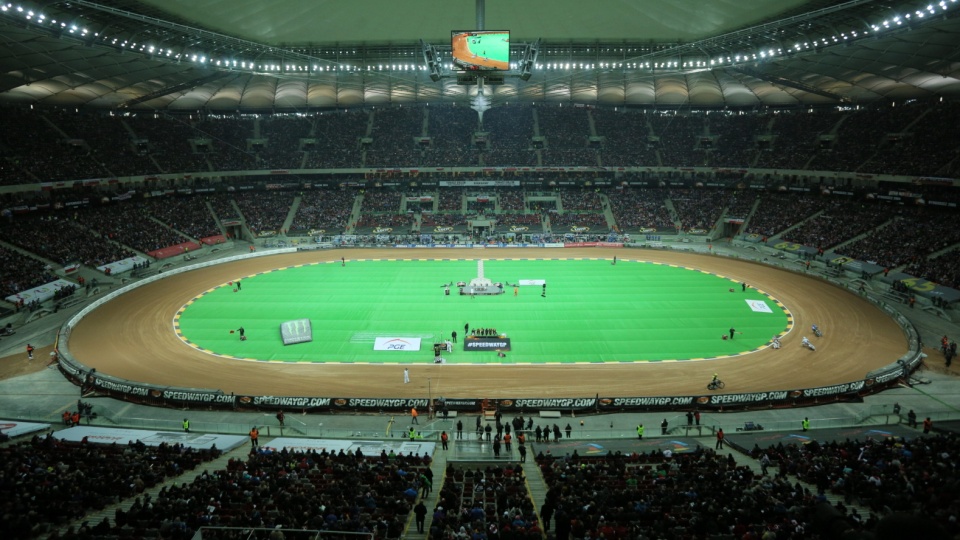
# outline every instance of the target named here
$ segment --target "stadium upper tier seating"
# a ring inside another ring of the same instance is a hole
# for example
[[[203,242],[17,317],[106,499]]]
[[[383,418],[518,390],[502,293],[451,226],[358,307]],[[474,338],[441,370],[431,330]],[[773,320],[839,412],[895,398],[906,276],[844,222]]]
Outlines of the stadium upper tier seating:
[[[615,110],[565,106],[515,104],[494,107],[484,113],[482,125],[476,113],[462,106],[406,106],[256,117],[248,116],[183,115],[149,112],[113,115],[103,111],[7,108],[0,117],[1,134],[0,185],[17,185],[69,180],[196,172],[282,169],[491,166],[694,166],[839,171],[927,176],[951,174],[960,144],[960,123],[955,122],[960,103],[916,100],[908,105],[839,110],[756,112]]]

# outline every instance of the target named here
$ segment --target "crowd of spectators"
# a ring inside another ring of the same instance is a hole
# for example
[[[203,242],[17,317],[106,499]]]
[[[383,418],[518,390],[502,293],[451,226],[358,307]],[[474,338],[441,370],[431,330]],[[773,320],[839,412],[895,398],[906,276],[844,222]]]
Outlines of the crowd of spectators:
[[[254,119],[247,117],[208,117],[195,123],[196,137],[210,141],[205,150],[214,170],[223,171],[234,171],[265,168],[254,152],[248,148],[248,140],[254,137]]]
[[[923,260],[931,254],[960,242],[960,232],[957,228],[944,226],[953,218],[952,213],[933,207],[920,207],[916,206],[902,207],[878,203],[880,210],[885,210],[893,221],[884,227],[869,232],[862,238],[843,246],[841,250],[844,255],[860,260],[870,262],[886,268],[893,268]]]
[[[829,133],[833,127],[842,117],[841,113],[824,111],[815,113],[809,112],[793,111],[774,114],[772,127],[770,144],[759,153],[755,166],[759,168],[782,169],[802,169],[819,148],[819,135]]]
[[[260,124],[260,137],[267,140],[265,146],[258,152],[258,156],[264,165],[271,169],[300,169],[304,159],[304,153],[300,147],[300,140],[309,138],[314,122],[314,116],[290,115],[273,115],[262,118]]]
[[[233,204],[234,193],[221,193],[208,194],[203,197],[213,210],[218,219],[222,220],[237,219],[242,217]]]
[[[500,463],[483,466],[447,463],[427,537],[441,540],[572,538],[580,539],[673,538],[810,538],[825,533],[822,504],[829,493],[844,500],[835,504],[830,528],[858,533],[884,526],[883,517],[899,513],[910,522],[916,537],[939,538],[960,535],[960,498],[953,469],[958,435],[932,433],[914,438],[887,437],[824,442],[817,439],[750,450],[759,467],[738,464],[734,457],[697,446],[681,452],[659,449],[644,453],[579,456],[576,450],[563,454],[540,450],[534,460],[548,489],[538,510],[529,492],[524,463]],[[415,505],[431,493],[434,483],[429,456],[394,454],[364,455],[360,452],[295,452],[265,448],[252,449],[246,458],[231,458],[222,469],[204,470],[190,483],[169,481],[220,456],[220,450],[197,450],[177,445],[96,445],[64,442],[48,435],[0,448],[0,479],[17,487],[0,491],[5,531],[12,539],[44,536],[72,521],[123,500],[134,500],[129,509],[117,508],[113,522],[86,523],[49,536],[56,539],[137,538],[191,539],[201,526],[289,531],[300,529],[371,534],[376,538],[402,538]],[[868,517],[847,506],[853,503],[869,510]],[[154,496],[144,492],[166,482]],[[553,425],[554,438],[560,440],[560,426]]]
[[[881,516],[896,512],[917,516],[918,521],[931,521],[943,527],[951,539],[960,532],[960,525],[957,520],[960,510],[954,461],[958,438],[955,434],[932,435],[909,439],[892,437],[875,439],[834,441],[823,443],[813,440],[808,444],[781,444],[767,449],[753,448],[752,456],[761,460],[764,453],[778,469],[777,476],[782,478],[789,474],[816,486],[817,491],[842,496],[847,503],[854,502]]]
[[[538,121],[539,134],[546,138],[547,143],[543,152],[543,163],[549,165],[576,166],[587,166],[594,167],[598,165],[597,156],[597,150],[589,146],[590,128],[587,108],[572,106],[559,106],[538,105],[535,109]]]
[[[463,198],[465,194],[465,190],[462,188],[452,188],[450,189],[443,189],[439,191],[438,210],[442,212],[461,212],[463,208]]]
[[[534,193],[533,196],[538,198],[530,201],[531,209],[539,213],[544,213],[552,211],[558,211],[558,202],[556,193],[552,192],[541,192],[539,193]]]
[[[367,150],[364,165],[368,167],[411,167],[419,165],[421,150],[415,139],[424,135],[423,130],[424,113],[422,107],[401,107],[379,108],[374,111],[373,130],[371,134],[373,142]]]
[[[40,255],[61,265],[76,262],[92,267],[100,266],[134,256],[134,252],[118,244],[100,239],[94,232],[82,226],[78,221],[79,216],[87,211],[83,209],[77,209],[59,214],[30,214],[18,216],[0,229],[0,238],[27,251]],[[32,263],[23,263],[24,267]]]
[[[465,166],[479,166],[479,149],[472,144],[473,136],[478,129],[478,117],[476,111],[464,106],[450,106],[448,107],[432,107],[428,109],[429,134],[432,139],[432,144],[424,149],[421,164],[425,166],[442,167]]]
[[[820,210],[823,200],[813,195],[774,191],[761,193],[757,209],[746,225],[748,234],[758,234],[765,238],[773,236],[806,219]]]
[[[247,192],[234,193],[233,198],[243,217],[249,230],[255,235],[280,232],[287,217],[294,199],[294,195],[288,192]]]
[[[489,133],[488,148],[482,155],[484,166],[534,166],[538,165],[536,152],[532,148],[532,138],[534,134],[533,117],[533,107],[526,105],[507,105],[499,107],[495,107],[483,113],[483,131]]]
[[[610,189],[605,192],[618,228],[621,232],[633,232],[645,229],[654,229],[658,231],[676,231],[676,226],[665,205],[666,191],[659,189],[627,187],[620,189]]]
[[[598,229],[607,230],[609,226],[603,213],[591,212],[576,212],[566,211],[562,213],[551,212],[549,215],[550,219],[550,225],[553,232],[565,232],[561,229],[572,227],[589,227],[593,232]]]
[[[767,134],[766,127],[770,120],[770,116],[762,114],[713,113],[706,116],[710,135],[715,136],[713,149],[709,154],[709,164],[714,167],[728,167],[745,168],[751,166],[756,156],[757,150],[756,136]]]
[[[658,149],[664,166],[678,166],[682,167],[707,166],[705,151],[697,149],[699,137],[706,135],[704,116],[669,113],[665,114],[653,114],[648,116],[655,135],[660,138]],[[612,165],[616,163],[606,163]]]
[[[725,458],[711,450],[699,448],[689,453],[659,452],[627,456],[615,454],[600,458],[582,458],[577,455],[560,457],[538,455],[537,460],[548,489],[540,514],[545,529],[555,532],[557,538],[731,538],[801,538],[810,528],[811,507],[817,499],[810,491],[781,479],[756,475],[750,467],[737,465],[731,456]]]
[[[57,119],[74,113],[58,109],[52,109],[42,113],[21,108],[12,107],[4,109],[0,117],[0,131],[3,135],[3,152],[6,158],[17,167],[3,181],[8,184],[105,177],[109,175],[92,156],[90,147],[84,141],[57,130],[54,126]]]
[[[56,276],[47,269],[47,265],[39,260],[21,254],[13,250],[0,246],[0,298],[4,298],[15,294],[56,280]]]
[[[313,136],[316,142],[309,150],[307,154],[306,167],[316,169],[355,168],[361,166],[361,150],[360,139],[366,135],[369,121],[369,112],[362,109],[321,113],[316,119]]]
[[[298,232],[306,232],[310,230],[325,230],[331,232],[343,232],[349,223],[356,196],[354,192],[341,190],[339,191],[312,191],[304,193],[301,197],[301,202],[291,223],[290,230]]]
[[[162,115],[155,113],[141,113],[134,116],[123,117],[122,122],[134,132],[137,140],[146,146],[148,154],[159,167],[160,172],[169,173],[184,173],[210,171],[212,166],[207,160],[206,154],[195,151],[189,140],[202,138],[193,128],[194,117],[184,115]]]
[[[497,465],[484,468],[475,468],[448,464],[444,483],[438,496],[438,502],[434,509],[429,534],[430,540],[460,540],[541,539],[542,535],[535,507],[526,487],[526,480],[522,464]]]
[[[730,193],[727,200],[726,213],[726,217],[730,218],[745,219],[749,216],[757,199],[757,193],[749,190],[738,190]]]
[[[104,241],[115,242],[144,253],[190,241],[190,239],[172,229],[143,216],[141,205],[122,202],[118,202],[107,205],[89,208],[77,213],[76,218],[77,222],[87,229],[94,232]]]
[[[261,449],[252,453],[247,459],[231,459],[225,469],[203,472],[193,482],[163,487],[157,495],[136,500],[132,508],[117,511],[114,526],[90,537],[160,537],[172,540],[189,540],[201,526],[275,529],[281,531],[303,529],[372,534],[373,538],[400,538],[429,462],[428,457],[385,454],[367,457],[361,453],[329,452],[296,453]]]
[[[504,213],[497,216],[497,226],[499,230],[505,227],[517,226],[538,227],[537,231],[530,231],[533,232],[539,232],[539,228],[541,225],[541,215],[532,213],[530,214],[508,213]]]
[[[404,193],[397,191],[373,190],[365,191],[362,206],[363,212],[399,212],[401,209],[401,199]]]
[[[466,216],[460,213],[447,213],[435,214],[423,214],[421,217],[421,230],[427,233],[427,227],[443,226],[444,227],[452,227],[466,225],[467,221]]]
[[[93,510],[100,510],[123,499],[132,497],[217,457],[219,450],[196,450],[178,445],[163,444],[157,447],[148,447],[140,443],[105,446],[63,442],[49,435],[34,437],[29,441],[0,448],[0,478],[9,489],[0,490],[0,506],[3,510],[5,536],[12,538],[32,538],[46,533]]]
[[[200,196],[169,196],[165,197],[144,199],[139,205],[141,210],[146,212],[173,229],[190,237],[197,240],[208,237],[220,235],[221,232],[214,218],[206,204],[205,198]]]
[[[786,189],[758,192],[748,189],[684,188],[666,187],[678,183],[661,179],[658,188],[623,185],[598,192],[564,188],[541,192],[510,188],[444,188],[429,192],[438,202],[437,216],[425,210],[422,219],[424,228],[465,225],[472,215],[481,214],[496,220],[500,227],[523,226],[537,228],[546,214],[555,230],[570,226],[608,227],[603,201],[608,200],[619,232],[668,232],[677,229],[668,209],[671,203],[684,230],[711,230],[726,207],[728,217],[747,219],[746,233],[768,238],[793,228],[781,239],[837,253],[892,269],[906,266],[903,271],[953,288],[960,283],[960,273],[953,269],[956,251],[930,260],[930,255],[960,242],[960,231],[947,227],[960,196],[940,187],[916,185],[905,195],[893,185],[891,195],[900,193],[903,200],[834,194]],[[134,194],[132,200],[91,192],[82,205],[66,207],[52,193],[41,211],[21,213],[7,212],[4,226],[0,226],[0,238],[37,255],[18,255],[32,262],[3,273],[2,292],[22,290],[50,281],[37,260],[44,258],[61,265],[76,262],[89,266],[99,266],[135,256],[134,250],[146,253],[180,243],[222,234],[215,219],[245,218],[254,235],[281,234],[296,194],[286,191],[245,190],[192,194],[187,190],[155,190],[144,199]],[[348,232],[355,194],[349,191],[306,191],[289,228],[300,233],[321,229],[331,234]],[[414,229],[416,208],[401,214],[403,193],[395,190],[372,189],[365,191],[364,214],[384,214],[390,217],[363,219],[363,225]],[[487,195],[491,202],[462,202],[466,196]],[[9,195],[3,197],[10,206],[26,201]],[[914,204],[912,197],[922,197],[928,204]],[[493,215],[494,201],[498,202],[500,214]],[[645,185],[656,185],[658,180],[647,178]],[[18,256],[7,253],[4,260],[16,260]],[[749,215],[757,197],[755,214]]]
[[[600,154],[601,164],[605,166],[660,166],[656,151],[656,145],[649,140],[651,129],[647,114],[640,112],[597,108],[591,111],[597,135],[603,138]]]
[[[923,258],[913,261],[903,271],[911,275],[917,276],[950,288],[960,289],[960,266],[956,263],[960,257],[960,249],[953,249],[944,253],[932,258]]]
[[[495,200],[482,196],[470,199],[468,196],[467,203],[467,213],[475,215],[484,215],[488,213],[493,214],[496,206]]]
[[[561,205],[564,211],[577,211],[600,212],[603,210],[602,202],[597,191],[582,190],[584,191],[563,190],[559,192],[561,200]]]
[[[496,189],[494,193],[497,199],[498,207],[501,212],[522,212],[526,210],[525,196],[522,188],[518,189]]]
[[[714,228],[731,194],[723,189],[693,188],[682,189],[672,188],[668,190],[668,196],[672,203],[683,231],[689,231],[696,230],[709,231]]]
[[[698,166],[849,171],[911,175],[938,175],[949,171],[960,144],[960,129],[952,122],[960,103],[921,100],[895,106],[863,107],[856,110],[820,110],[744,113],[717,111],[646,112],[599,108],[518,104],[493,107],[485,112],[483,126],[478,129],[476,112],[461,105],[393,107],[326,112],[313,115],[224,116],[159,113],[109,114],[53,108],[38,110],[10,107],[0,117],[0,130],[5,134],[0,165],[0,183],[8,185],[40,182],[218,170],[267,169],[443,166],[620,166]],[[489,134],[486,142],[475,146],[472,137],[478,130]],[[599,140],[591,146],[591,117]],[[534,134],[545,137],[541,148],[534,148]],[[361,139],[367,135],[373,142],[362,148]],[[430,137],[430,144],[418,144],[420,136]],[[539,128],[535,133],[535,112]]]
[[[81,113],[62,110],[50,111],[48,118],[55,123],[57,128],[67,135],[67,139],[79,141],[89,149],[91,159],[111,176],[121,176],[144,175],[158,172],[157,166],[150,158],[145,147],[139,148],[128,129],[124,125],[122,116],[100,113]]]
[[[897,107],[885,107],[879,110],[866,108],[847,113],[836,132],[836,137],[832,143],[816,152],[812,161],[808,163],[806,168],[810,169],[873,172],[884,172],[876,170],[864,170],[864,166],[886,140],[888,134],[901,132],[927,107],[917,102],[913,104]]]
[[[818,248],[825,251],[876,227],[889,219],[888,209],[880,205],[836,199],[821,200],[818,206],[823,212],[818,215],[805,221],[800,226],[785,233],[782,238],[786,241]]]
[[[960,114],[960,103],[938,101],[929,108],[927,114],[921,114],[914,108],[909,109],[911,113],[920,115],[915,124],[910,125],[908,131],[898,136],[891,136],[881,139],[878,150],[862,168],[866,172],[903,175],[940,175],[947,176],[947,171],[941,171],[946,165],[956,161],[960,147],[960,127],[955,120]]]
[[[355,229],[384,228],[390,228],[399,233],[406,232],[410,232],[414,227],[414,216],[406,214],[387,214],[381,213],[379,214],[363,214],[355,225]]]

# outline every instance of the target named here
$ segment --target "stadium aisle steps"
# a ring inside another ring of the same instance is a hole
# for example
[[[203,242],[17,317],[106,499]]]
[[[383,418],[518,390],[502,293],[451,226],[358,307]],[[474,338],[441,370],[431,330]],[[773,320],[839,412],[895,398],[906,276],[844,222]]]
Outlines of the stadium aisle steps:
[[[114,517],[117,509],[129,510],[137,499],[149,495],[154,499],[163,487],[184,484],[190,484],[205,471],[211,472],[226,469],[228,461],[232,458],[245,459],[250,451],[249,443],[246,443],[230,451],[223,453],[219,458],[199,465],[194,469],[178,476],[169,478],[164,482],[145,490],[139,495],[125,499],[115,504],[110,505],[99,511],[91,511],[82,517],[61,527],[59,531],[62,536],[71,527],[78,528],[85,520],[91,528],[107,518],[111,525],[115,525]]]
[[[438,503],[441,490],[445,481],[445,475],[447,464],[447,454],[453,452],[454,441],[450,441],[451,450],[445,451],[441,449],[438,442],[437,449],[433,454],[430,468],[433,473],[433,478],[432,491],[423,501],[427,509],[424,526],[424,533],[418,533],[416,529],[415,513],[411,510],[402,538],[409,540],[419,540],[427,538],[431,527],[434,510]]]
[[[540,511],[546,499],[547,487],[541,470],[535,461],[529,459],[523,464],[526,477],[527,488],[531,498],[537,516],[540,523],[540,527],[542,531],[546,531],[546,525],[543,521]],[[531,454],[528,453],[528,459]]]

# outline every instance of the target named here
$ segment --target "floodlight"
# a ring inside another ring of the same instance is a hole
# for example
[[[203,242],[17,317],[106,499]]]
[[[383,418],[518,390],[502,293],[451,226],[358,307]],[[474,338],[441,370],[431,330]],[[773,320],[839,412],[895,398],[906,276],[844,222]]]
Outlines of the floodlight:
[[[536,62],[541,42],[538,38],[537,41],[532,44],[528,44],[525,48],[520,65],[520,79],[524,81],[529,80],[532,75],[532,69]]]
[[[439,56],[435,47],[426,43],[421,38],[420,42],[421,46],[421,50],[425,65],[429,73],[431,80],[435,82],[441,79]]]

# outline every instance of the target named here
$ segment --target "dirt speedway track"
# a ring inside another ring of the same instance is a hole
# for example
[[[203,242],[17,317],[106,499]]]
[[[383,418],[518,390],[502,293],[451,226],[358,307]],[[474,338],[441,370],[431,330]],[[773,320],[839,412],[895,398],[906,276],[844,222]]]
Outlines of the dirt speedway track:
[[[216,389],[243,395],[354,397],[427,397],[428,387],[432,396],[485,398],[702,395],[714,371],[726,382],[725,394],[816,387],[859,380],[868,372],[896,361],[908,351],[907,340],[897,323],[868,301],[819,279],[740,260],[667,251],[583,248],[579,249],[500,249],[496,250],[442,249],[308,251],[233,262],[172,276],[144,286],[108,302],[82,319],[70,336],[67,347],[77,360],[103,374],[156,385]],[[785,304],[795,318],[795,328],[784,338],[782,350],[767,349],[743,356],[716,360],[603,365],[487,366],[423,363],[410,365],[411,384],[403,384],[403,365],[312,365],[245,362],[215,357],[187,346],[175,335],[171,322],[178,309],[199,293],[233,279],[284,266],[325,260],[399,258],[611,258],[615,255],[622,260],[656,261],[713,272],[766,291]],[[798,344],[814,322],[825,330],[825,336],[816,340],[818,351],[810,352]]]

